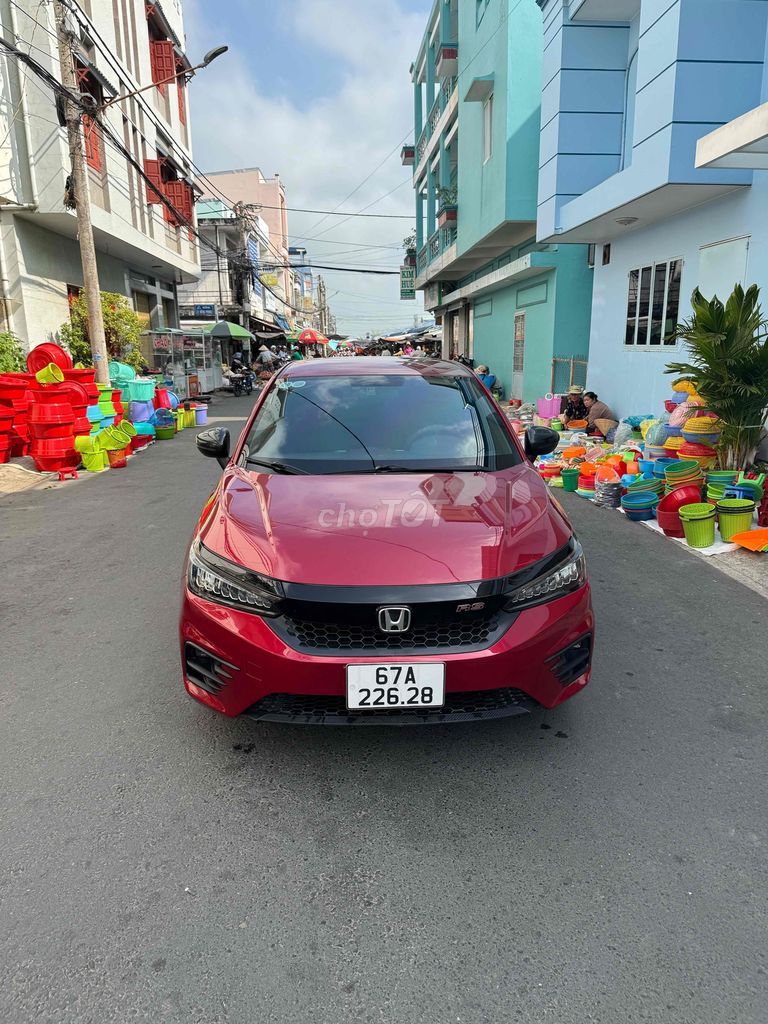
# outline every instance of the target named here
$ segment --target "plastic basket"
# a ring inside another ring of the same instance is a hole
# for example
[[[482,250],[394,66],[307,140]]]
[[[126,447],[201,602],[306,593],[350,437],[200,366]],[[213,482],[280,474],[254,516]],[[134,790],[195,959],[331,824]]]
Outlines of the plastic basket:
[[[130,401],[145,402],[152,402],[155,390],[155,383],[153,380],[147,381],[146,380],[134,379],[127,384],[128,396]]]
[[[175,434],[175,427],[171,426],[167,426],[165,427],[157,427],[155,431],[155,435],[158,440],[172,439]]]
[[[748,499],[721,499],[717,505],[717,510],[721,540],[728,541],[736,534],[747,531],[751,529],[755,507],[755,502]]]
[[[712,546],[715,541],[715,514],[714,507],[710,506],[711,510],[710,514],[704,517],[694,518],[686,518],[683,514],[684,508],[691,508],[697,506],[684,506],[679,512],[687,545],[696,548],[703,548]]]
[[[567,492],[573,492],[577,491],[580,472],[579,469],[563,469],[561,472],[561,476],[563,484],[563,489]]]
[[[549,397],[539,398],[537,401],[537,411],[539,416],[543,418],[550,418],[559,416],[561,407],[561,396],[553,395]]]
[[[91,472],[101,472],[108,468],[108,457],[106,452],[102,451],[94,451],[96,452],[82,454],[82,462],[86,471]]]

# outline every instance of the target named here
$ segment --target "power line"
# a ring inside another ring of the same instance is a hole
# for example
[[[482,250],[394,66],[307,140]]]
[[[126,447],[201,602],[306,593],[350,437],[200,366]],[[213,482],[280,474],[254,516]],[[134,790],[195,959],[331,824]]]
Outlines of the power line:
[[[259,203],[257,204],[245,204],[254,208],[257,213],[259,209],[284,210],[288,212],[301,213],[324,213],[330,216],[339,216],[349,219],[354,217],[380,219],[388,219],[413,220],[413,215],[379,214],[355,213],[351,214],[343,212],[329,211],[325,211],[314,209],[295,208],[289,207],[275,206]],[[386,198],[386,195],[379,198],[381,199]]]

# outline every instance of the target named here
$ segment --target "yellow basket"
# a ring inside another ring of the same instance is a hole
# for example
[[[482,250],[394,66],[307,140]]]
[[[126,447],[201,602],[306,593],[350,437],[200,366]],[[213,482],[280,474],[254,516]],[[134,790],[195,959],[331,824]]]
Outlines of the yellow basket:
[[[720,421],[711,417],[700,416],[696,416],[687,420],[684,426],[684,430],[689,432],[706,434],[711,433],[720,433],[722,429]]]

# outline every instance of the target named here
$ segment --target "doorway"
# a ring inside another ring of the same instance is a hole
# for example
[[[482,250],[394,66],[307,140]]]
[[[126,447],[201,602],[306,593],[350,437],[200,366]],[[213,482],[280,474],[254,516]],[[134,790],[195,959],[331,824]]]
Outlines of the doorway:
[[[525,312],[515,313],[514,322],[513,370],[512,379],[512,397],[523,399],[524,359],[525,335]]]

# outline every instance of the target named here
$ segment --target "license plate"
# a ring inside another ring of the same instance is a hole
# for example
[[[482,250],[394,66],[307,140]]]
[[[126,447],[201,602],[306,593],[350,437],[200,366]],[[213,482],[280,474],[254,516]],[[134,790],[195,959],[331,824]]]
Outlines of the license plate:
[[[347,709],[352,710],[383,710],[395,708],[414,708],[439,707],[444,704],[444,686],[445,666],[441,664],[400,664],[359,665],[347,666]]]

